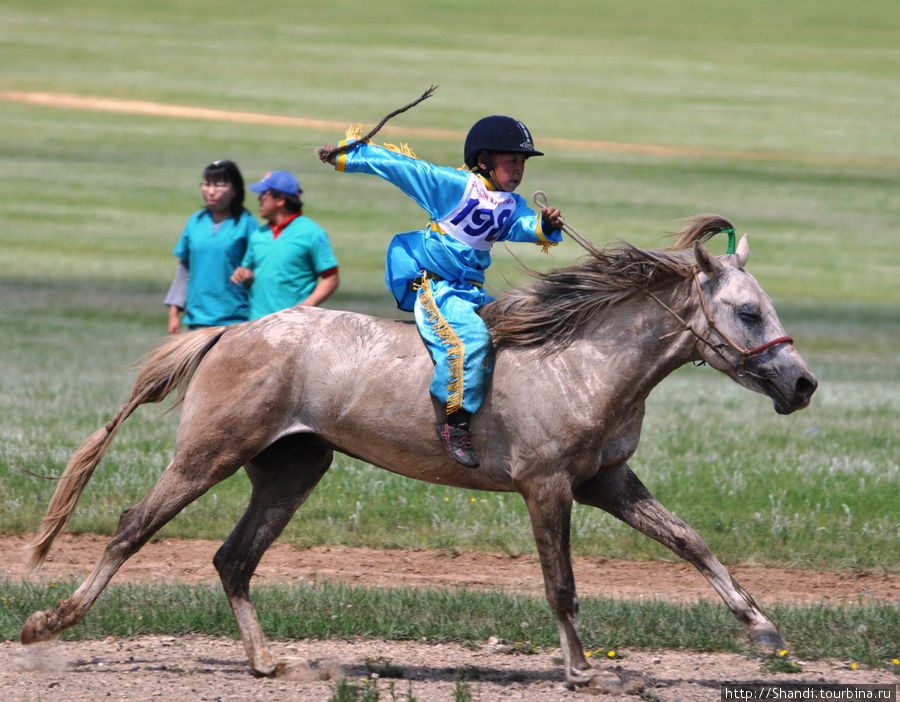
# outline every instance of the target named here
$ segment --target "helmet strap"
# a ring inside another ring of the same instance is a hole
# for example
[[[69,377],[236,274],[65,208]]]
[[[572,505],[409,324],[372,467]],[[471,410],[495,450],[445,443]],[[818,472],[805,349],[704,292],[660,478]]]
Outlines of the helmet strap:
[[[483,173],[489,171],[492,165],[492,160],[490,152],[486,150],[482,150],[476,154],[474,171]],[[486,168],[482,168],[481,164],[482,160],[486,164]]]
[[[483,149],[476,157],[476,163],[475,172],[492,182],[493,182],[491,175],[493,171],[493,156],[491,152]],[[485,167],[480,166],[480,161],[485,162]]]

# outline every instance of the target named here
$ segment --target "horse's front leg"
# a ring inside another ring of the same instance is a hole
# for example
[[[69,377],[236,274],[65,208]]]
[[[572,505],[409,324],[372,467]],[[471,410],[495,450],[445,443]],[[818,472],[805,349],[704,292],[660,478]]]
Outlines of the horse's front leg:
[[[527,505],[543,573],[546,597],[555,615],[564,661],[566,682],[574,686],[588,686],[613,694],[636,691],[636,680],[626,684],[614,673],[594,670],[587,661],[583,651],[578,614],[579,607],[570,555],[570,540],[572,493],[568,474],[557,474],[532,483],[519,489]]]
[[[578,486],[574,494],[576,500],[582,503],[602,508],[636,529],[663,544],[696,567],[706,578],[738,620],[747,624],[751,641],[768,648],[785,648],[785,643],[777,627],[762,611],[754,599],[731,575],[711,551],[705,541],[693,528],[670,512],[655,498],[627,465],[623,464],[615,468],[601,470],[594,478]]]
[[[566,476],[559,475],[531,486],[521,492],[527,506],[541,564],[547,600],[555,615],[565,666],[566,681],[582,685],[590,679],[590,666],[584,655],[581,642],[578,615],[578,605],[570,554],[570,527],[572,500],[571,489]]]

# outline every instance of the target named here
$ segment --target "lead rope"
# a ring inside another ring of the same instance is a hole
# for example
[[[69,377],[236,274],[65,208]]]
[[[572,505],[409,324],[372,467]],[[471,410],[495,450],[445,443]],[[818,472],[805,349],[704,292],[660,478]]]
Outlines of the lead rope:
[[[590,252],[596,248],[590,242],[573,227],[568,224],[561,216],[562,223],[561,230],[567,234],[583,248]],[[543,191],[538,190],[533,193],[533,200],[536,205],[542,209],[550,206],[549,196]]]

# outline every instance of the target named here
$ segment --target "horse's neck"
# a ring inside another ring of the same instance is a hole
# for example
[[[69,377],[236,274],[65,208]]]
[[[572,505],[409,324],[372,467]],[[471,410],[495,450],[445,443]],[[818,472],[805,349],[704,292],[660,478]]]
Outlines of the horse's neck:
[[[638,292],[608,309],[587,334],[588,346],[601,357],[603,363],[614,371],[615,382],[625,387],[630,386],[639,388],[644,396],[666,376],[692,359],[694,354],[695,340],[692,334],[683,327],[682,320],[689,320],[694,312],[688,284],[676,283],[653,293],[656,299],[647,293]]]

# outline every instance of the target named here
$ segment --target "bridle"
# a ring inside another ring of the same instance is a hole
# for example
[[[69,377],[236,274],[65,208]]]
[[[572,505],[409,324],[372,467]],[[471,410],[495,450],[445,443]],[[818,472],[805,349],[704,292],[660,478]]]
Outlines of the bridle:
[[[724,346],[728,346],[740,355],[740,359],[734,367],[736,376],[743,377],[748,374],[756,375],[746,370],[745,365],[748,359],[782,343],[793,343],[793,338],[786,335],[772,340],[750,349],[746,349],[735,342],[717,326],[710,313],[707,302],[700,283],[696,265],[691,272],[697,291],[701,307],[707,320],[708,328],[717,334],[724,343],[717,344],[698,332],[675,311],[650,290],[644,291],[675,318],[681,325],[682,329],[691,332],[699,341],[703,343],[727,364],[732,363],[719,349]]]
[[[696,338],[707,346],[727,364],[732,362],[719,350],[723,346],[729,346],[741,356],[734,368],[735,375],[742,378],[749,374],[758,377],[758,375],[746,370],[745,365],[748,359],[770,348],[783,343],[793,343],[793,338],[786,335],[770,341],[751,349],[746,349],[735,342],[719,329],[712,318],[700,283],[696,265],[691,272],[698,294],[701,307],[707,320],[708,328],[716,333],[726,343],[717,345],[708,338],[700,334],[677,313],[650,290],[642,290],[679,321],[683,330],[690,331]],[[593,245],[575,229],[563,221],[562,230],[588,251],[593,250]],[[545,192],[539,190],[534,192],[533,199],[538,208],[549,207],[549,199]],[[729,248],[730,250],[734,234],[732,229],[729,235]],[[703,365],[702,359],[697,365]],[[679,332],[673,332],[665,337]]]

